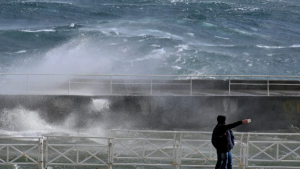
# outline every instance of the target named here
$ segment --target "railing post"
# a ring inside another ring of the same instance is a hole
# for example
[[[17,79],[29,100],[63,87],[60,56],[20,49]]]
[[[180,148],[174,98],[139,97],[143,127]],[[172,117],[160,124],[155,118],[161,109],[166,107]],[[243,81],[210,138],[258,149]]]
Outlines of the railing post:
[[[9,154],[10,150],[9,152],[9,146],[7,146],[7,154],[6,163],[9,163]]]
[[[43,166],[44,168],[43,157],[43,138],[39,138],[38,145],[39,156],[38,157],[38,168],[40,169],[44,169]]]
[[[114,139],[110,138],[108,140],[108,154],[107,165],[107,169],[112,169],[113,159],[112,160],[113,154],[113,140]]]
[[[177,139],[177,135],[175,132],[174,137],[174,141],[173,145],[174,149],[174,154],[175,154],[173,158],[174,158],[173,165],[175,165],[176,169],[179,169],[181,164],[181,151],[182,133],[180,133],[179,140]]]
[[[178,141],[177,139],[175,146],[176,151],[175,156],[175,163],[176,169],[179,169],[180,167],[181,160],[180,157],[181,159],[180,154],[180,146]]]
[[[269,97],[269,77],[267,77],[267,94]]]
[[[243,149],[242,145],[243,143],[244,133],[241,134],[240,143],[240,162],[242,162],[243,158]]]
[[[241,160],[242,165],[241,163],[243,169],[246,169],[247,161],[247,144],[242,142],[241,144],[242,154],[242,162]]]
[[[276,155],[276,161],[278,161],[279,157],[279,143],[277,143],[277,145],[276,150],[277,148]]]
[[[249,153],[249,148],[250,142],[249,144],[250,138],[250,133],[248,133],[247,141],[246,146],[246,169],[248,167],[248,163]]]
[[[48,136],[46,140],[46,144],[45,157],[45,169],[48,169],[48,146],[49,142],[49,138]]]
[[[231,95],[231,76],[229,76],[229,95]]]

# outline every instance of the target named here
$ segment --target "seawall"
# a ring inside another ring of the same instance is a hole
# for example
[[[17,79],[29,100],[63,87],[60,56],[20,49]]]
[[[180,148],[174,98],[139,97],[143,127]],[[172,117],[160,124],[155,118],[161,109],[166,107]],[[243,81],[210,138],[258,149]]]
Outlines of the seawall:
[[[0,114],[5,110],[11,110],[15,108],[21,108],[29,110],[37,111],[41,117],[49,123],[58,124],[62,122],[71,114],[75,114],[77,118],[76,125],[79,128],[86,126],[93,121],[101,124],[106,129],[120,128],[125,129],[142,129],[175,130],[211,130],[216,124],[216,118],[218,114],[226,115],[228,123],[247,118],[251,118],[253,122],[249,125],[244,125],[236,129],[239,131],[272,131],[285,130],[291,126],[300,127],[300,97],[272,96],[262,96],[258,97],[250,96],[163,96],[44,96],[22,95],[15,96],[9,95],[2,95],[0,98]],[[100,109],[92,108],[96,100],[100,100],[104,103]]]

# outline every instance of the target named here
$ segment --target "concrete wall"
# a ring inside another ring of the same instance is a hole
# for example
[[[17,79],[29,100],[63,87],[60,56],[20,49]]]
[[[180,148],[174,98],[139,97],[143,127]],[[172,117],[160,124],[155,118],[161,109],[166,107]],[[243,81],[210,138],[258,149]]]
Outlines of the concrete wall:
[[[119,128],[128,129],[152,129],[175,130],[211,130],[216,124],[216,118],[219,114],[227,116],[227,123],[232,122],[246,118],[251,118],[253,122],[249,125],[244,125],[237,128],[238,131],[265,131],[292,130],[291,125],[300,127],[300,97],[271,97],[223,96],[208,96],[186,97],[147,97],[119,97],[115,96],[105,97],[53,96],[0,96],[0,115],[4,110],[10,110],[17,107],[21,107],[30,110],[38,111],[41,117],[49,123],[58,123],[62,122],[71,114],[78,116],[76,123],[77,128],[83,127],[94,121],[102,124],[101,126],[107,129]],[[98,99],[108,102],[108,108],[99,110],[91,109],[91,104]]]

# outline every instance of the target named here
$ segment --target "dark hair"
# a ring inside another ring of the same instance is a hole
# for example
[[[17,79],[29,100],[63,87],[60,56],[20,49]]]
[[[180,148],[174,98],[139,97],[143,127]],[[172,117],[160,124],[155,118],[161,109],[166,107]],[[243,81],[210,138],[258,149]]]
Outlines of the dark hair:
[[[226,120],[226,117],[222,115],[219,115],[217,118],[218,123],[220,124],[224,124]]]

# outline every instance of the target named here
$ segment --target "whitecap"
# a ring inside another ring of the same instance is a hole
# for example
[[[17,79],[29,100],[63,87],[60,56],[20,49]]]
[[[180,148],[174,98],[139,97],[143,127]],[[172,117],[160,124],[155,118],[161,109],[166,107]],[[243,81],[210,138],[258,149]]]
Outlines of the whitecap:
[[[133,61],[140,61],[152,59],[159,59],[166,54],[166,50],[165,52],[164,48],[159,49],[153,50],[150,52],[152,53],[142,58],[138,58]]]
[[[181,57],[180,57],[176,59],[175,63],[177,63],[181,61]]]
[[[263,48],[270,49],[278,49],[285,48],[287,47],[281,46],[269,46],[259,45],[255,45],[259,48]]]
[[[174,47],[179,49],[176,51],[178,52],[182,52],[183,50],[187,50],[188,49],[188,45],[182,45],[184,44],[176,46]]]
[[[182,68],[178,66],[171,66],[172,68],[177,70],[181,70]]]
[[[18,54],[25,53],[28,51],[24,50],[21,50],[14,53]]]
[[[293,48],[300,48],[300,44],[296,44],[289,47]]]
[[[53,29],[46,29],[36,30],[32,30],[28,29],[26,30],[20,30],[23,32],[35,33],[38,32],[55,32],[55,30]]]
[[[72,22],[69,26],[69,27],[74,28],[75,26],[74,22],[73,24]]]
[[[153,44],[150,46],[154,47],[159,48],[160,46],[161,45]]]
[[[230,38],[223,37],[219,36],[213,36],[220,39],[229,40]]]
[[[194,37],[195,34],[193,33],[185,33],[188,35],[192,37]]]
[[[215,27],[216,25],[206,22],[203,22],[202,25],[206,27]]]
[[[246,31],[237,29],[230,29],[236,32],[244,35],[248,35],[249,36],[253,34]]]

